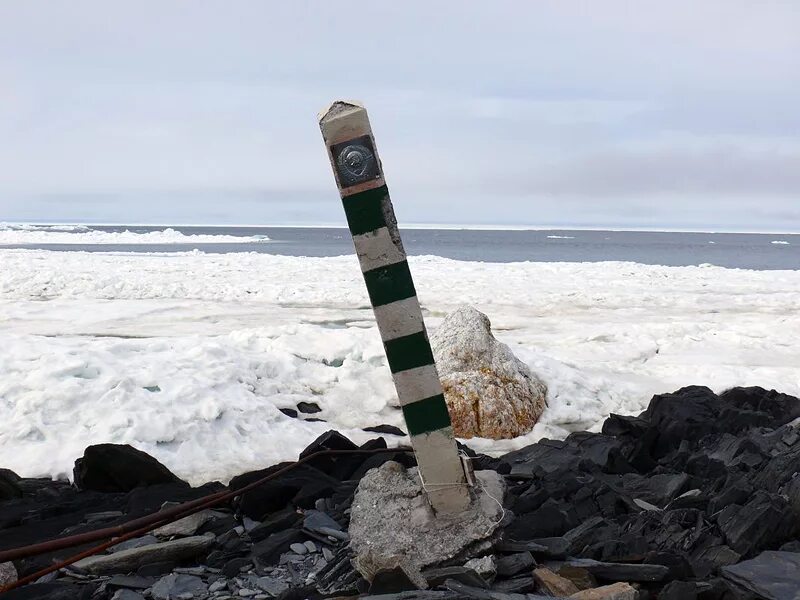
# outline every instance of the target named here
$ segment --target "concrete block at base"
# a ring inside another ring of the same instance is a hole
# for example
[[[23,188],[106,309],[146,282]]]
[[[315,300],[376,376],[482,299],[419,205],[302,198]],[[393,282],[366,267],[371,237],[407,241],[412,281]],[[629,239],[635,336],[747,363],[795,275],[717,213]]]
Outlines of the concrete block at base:
[[[435,515],[424,494],[417,469],[407,469],[395,462],[388,462],[370,471],[360,481],[352,506],[349,531],[355,567],[370,582],[375,573],[384,568],[393,568],[401,563],[408,573],[419,574],[423,568],[440,564],[459,555],[466,549],[491,537],[497,529],[504,514],[502,507],[504,484],[502,477],[493,471],[480,471],[476,473],[477,487],[473,489],[473,500],[463,512]]]

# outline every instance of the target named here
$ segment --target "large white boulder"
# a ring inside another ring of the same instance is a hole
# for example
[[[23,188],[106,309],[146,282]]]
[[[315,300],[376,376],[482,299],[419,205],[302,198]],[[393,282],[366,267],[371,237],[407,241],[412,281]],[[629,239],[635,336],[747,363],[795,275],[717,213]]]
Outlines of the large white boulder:
[[[430,339],[456,437],[468,438],[477,436],[494,439],[512,438],[530,432],[546,406],[547,389],[544,383],[534,375],[526,364],[516,358],[508,346],[497,341],[492,334],[490,320],[486,315],[469,306],[462,306],[447,316]]]

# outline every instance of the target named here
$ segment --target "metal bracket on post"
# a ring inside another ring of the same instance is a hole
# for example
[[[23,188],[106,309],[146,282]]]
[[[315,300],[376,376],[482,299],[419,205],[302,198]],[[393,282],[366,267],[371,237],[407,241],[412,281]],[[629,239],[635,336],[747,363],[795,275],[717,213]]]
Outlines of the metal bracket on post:
[[[463,465],[458,454],[450,419],[394,213],[367,113],[363,106],[356,102],[335,101],[319,114],[319,122],[386,354],[416,457],[423,486],[431,506],[438,513],[457,513],[470,506],[470,495]]]

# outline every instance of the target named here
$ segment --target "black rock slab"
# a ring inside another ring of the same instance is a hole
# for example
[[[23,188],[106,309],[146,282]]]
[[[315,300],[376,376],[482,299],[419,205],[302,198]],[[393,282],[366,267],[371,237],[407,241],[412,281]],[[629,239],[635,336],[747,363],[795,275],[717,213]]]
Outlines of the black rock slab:
[[[760,387],[739,387],[730,389],[719,395],[722,400],[735,406],[755,411],[761,411],[770,414],[773,420],[772,426],[779,426],[800,417],[800,399],[772,390],[768,391]]]
[[[691,558],[692,567],[696,576],[700,578],[705,578],[719,571],[722,567],[738,563],[742,556],[728,546],[719,544],[701,548],[694,552]]]
[[[337,480],[307,464],[303,464],[261,485],[242,494],[239,498],[237,507],[241,513],[254,520],[261,521],[268,515],[285,508],[307,485],[316,487],[322,485],[333,487],[338,484]],[[266,469],[247,473],[233,478],[230,483],[230,489],[239,489],[266,476],[274,473],[291,463],[282,463]],[[309,495],[311,489],[307,488],[304,493],[302,499]]]
[[[380,569],[374,575],[368,591],[370,595],[391,594],[400,592],[417,590],[420,588],[414,584],[404,570],[400,567],[396,567],[391,569]]]
[[[303,537],[300,530],[294,528],[275,533],[263,540],[253,545],[251,552],[252,557],[259,560],[262,564],[269,565],[277,562],[281,554],[288,551],[291,544],[302,541]]]
[[[286,509],[270,514],[260,523],[254,528],[249,531],[249,535],[252,541],[257,542],[263,540],[273,533],[293,527],[298,524],[302,517],[294,508],[287,508]]]
[[[430,588],[435,588],[444,584],[447,580],[451,579],[470,586],[482,588],[488,588],[486,581],[472,569],[461,566],[451,566],[424,570],[422,574]]]
[[[367,458],[368,454],[360,454],[350,455],[344,454],[340,455],[321,456],[311,459],[307,464],[340,481],[348,479],[354,470]],[[305,458],[317,452],[329,450],[341,451],[346,450],[350,451],[360,449],[356,444],[335,430],[329,430],[321,435],[305,448],[299,455],[301,459]]]
[[[646,477],[637,474],[629,473],[620,477],[619,483],[631,498],[637,498],[662,508],[686,490],[690,480],[689,476],[685,473],[665,474],[659,474]]]
[[[382,425],[367,427],[362,429],[363,431],[368,432],[400,436],[406,436],[407,434],[403,431],[397,427],[391,425],[385,424],[380,424]]]
[[[76,460],[73,472],[75,485],[80,489],[104,492],[127,492],[139,487],[163,483],[179,483],[188,487],[188,484],[180,479],[155,458],[129,445],[107,444],[91,445],[85,449],[83,457]]]
[[[279,408],[279,411],[286,415],[287,416],[293,418],[297,418],[298,414],[298,411],[294,409],[286,408]]]
[[[672,581],[665,586],[659,593],[658,598],[660,600],[697,600],[698,596],[698,588],[697,583],[684,581]]]
[[[570,529],[567,514],[555,505],[545,505],[529,513],[518,516],[511,524],[506,527],[505,534],[509,539],[522,540],[527,540],[540,537],[555,537],[560,536]]]
[[[793,536],[797,529],[797,525],[792,509],[783,497],[759,490],[744,506],[729,505],[718,514],[717,523],[729,546],[738,553],[745,556],[765,547],[776,547]]]
[[[530,571],[536,563],[531,552],[522,552],[500,557],[496,559],[496,569],[498,577],[508,578],[518,574],[526,570]]]
[[[767,551],[762,553],[755,558],[722,568],[722,574],[724,578],[748,590],[761,598],[768,600],[797,600],[800,593],[800,554],[775,551]]]
[[[662,565],[644,564],[634,564],[602,562],[589,559],[575,559],[565,562],[566,566],[584,569],[598,579],[615,582],[659,582],[667,578],[669,574],[669,568]]]
[[[321,412],[322,410],[319,405],[313,402],[301,402],[297,404],[297,411],[304,414],[315,414]]]
[[[21,478],[14,472],[8,469],[0,469],[0,502],[14,498],[22,497],[23,493],[22,489],[18,483]]]
[[[68,583],[56,582],[48,583],[36,583],[24,586],[3,594],[3,600],[81,600],[83,596],[83,590],[84,586]]]

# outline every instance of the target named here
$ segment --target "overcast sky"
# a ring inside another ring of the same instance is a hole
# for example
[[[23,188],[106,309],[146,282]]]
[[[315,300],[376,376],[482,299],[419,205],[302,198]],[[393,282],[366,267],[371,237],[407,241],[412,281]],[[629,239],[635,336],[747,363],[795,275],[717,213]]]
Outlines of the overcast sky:
[[[0,0],[0,221],[272,224],[345,223],[316,121],[316,112],[334,98],[357,98],[367,105],[400,223],[442,223],[800,231],[800,2],[718,0],[655,2],[411,1],[313,2],[128,0],[69,1]]]

